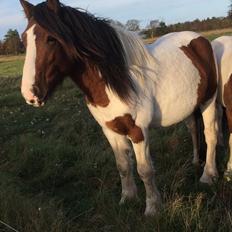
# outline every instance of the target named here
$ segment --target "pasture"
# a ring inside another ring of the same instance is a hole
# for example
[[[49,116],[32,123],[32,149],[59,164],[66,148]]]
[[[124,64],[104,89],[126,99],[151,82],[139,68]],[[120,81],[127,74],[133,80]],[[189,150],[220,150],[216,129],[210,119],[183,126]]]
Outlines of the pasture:
[[[145,218],[143,214],[145,205],[144,200],[144,187],[135,171],[136,180],[138,185],[139,200],[127,203],[124,207],[119,205],[121,186],[112,151],[100,128],[89,113],[81,93],[71,81],[67,80],[55,94],[45,107],[38,109],[26,105],[20,93],[20,77],[22,73],[23,57],[0,57],[0,231],[15,231],[6,226],[8,225],[21,232],[81,232],[154,231],[232,231],[232,184],[224,182],[223,175],[227,158],[228,149],[218,149],[217,158],[220,175],[219,181],[212,186],[200,184],[199,179],[202,169],[194,167],[191,163],[192,157],[192,144],[190,136],[183,123],[170,128],[151,130],[151,152],[155,167],[157,184],[163,199],[163,207],[157,217]],[[214,38],[216,34],[208,34],[209,38]]]

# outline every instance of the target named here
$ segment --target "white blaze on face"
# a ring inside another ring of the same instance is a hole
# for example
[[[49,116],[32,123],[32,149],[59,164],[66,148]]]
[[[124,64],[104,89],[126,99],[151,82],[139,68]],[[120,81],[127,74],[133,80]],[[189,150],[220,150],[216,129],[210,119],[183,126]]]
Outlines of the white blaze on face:
[[[31,104],[30,101],[34,100],[35,102],[36,103],[38,99],[34,95],[32,91],[34,83],[35,83],[35,77],[36,69],[35,71],[36,53],[36,37],[34,33],[34,30],[36,25],[34,25],[28,29],[26,33],[27,37],[26,57],[25,60],[23,71],[23,74],[21,88],[21,92],[23,96],[28,104]]]

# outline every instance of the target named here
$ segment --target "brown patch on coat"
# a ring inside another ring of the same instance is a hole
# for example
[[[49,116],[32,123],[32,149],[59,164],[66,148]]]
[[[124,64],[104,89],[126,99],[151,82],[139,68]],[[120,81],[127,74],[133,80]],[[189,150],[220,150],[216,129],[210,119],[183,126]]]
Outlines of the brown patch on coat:
[[[232,133],[232,73],[228,81],[224,86],[224,91],[223,98],[226,109],[226,113],[228,125],[230,133]]]
[[[134,143],[139,143],[143,141],[144,140],[144,136],[142,131],[141,128],[136,125],[135,122],[130,114],[125,114],[125,115],[120,117],[116,117],[114,120],[107,122],[106,121],[106,126],[115,132],[122,135],[129,136],[133,142]]]
[[[99,71],[96,67],[92,65],[86,64],[86,69],[80,77],[79,77],[77,82],[79,86],[86,96],[86,100],[87,104],[91,104],[95,106],[107,107],[108,106],[110,102],[106,92],[106,84]]]
[[[216,67],[213,50],[211,45],[209,41],[203,37],[201,37],[201,36],[197,38],[192,40],[188,46],[183,46],[180,48],[192,62],[194,66],[198,69],[201,79],[200,83],[198,87],[198,94],[197,105],[203,104],[204,103],[211,99],[214,95],[216,91],[217,87],[217,72]]]

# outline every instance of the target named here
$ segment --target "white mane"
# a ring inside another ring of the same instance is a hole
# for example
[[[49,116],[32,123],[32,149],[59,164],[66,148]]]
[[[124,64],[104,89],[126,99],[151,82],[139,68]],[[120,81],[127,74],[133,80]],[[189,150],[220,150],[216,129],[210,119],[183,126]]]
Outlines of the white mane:
[[[120,27],[118,27],[114,26],[115,29],[123,45],[124,51],[125,49],[126,58],[128,65],[129,68],[131,72],[144,78],[146,75],[145,70],[153,68],[154,69],[156,65],[156,61],[155,59],[149,52],[145,46],[141,38],[136,34],[132,32],[126,30]]]

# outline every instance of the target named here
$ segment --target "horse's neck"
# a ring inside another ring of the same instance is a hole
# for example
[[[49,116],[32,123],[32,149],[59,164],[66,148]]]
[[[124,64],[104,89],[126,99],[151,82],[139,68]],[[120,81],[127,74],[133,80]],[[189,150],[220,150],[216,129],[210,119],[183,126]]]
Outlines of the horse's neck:
[[[131,77],[135,84],[138,88],[139,96],[137,97],[141,98],[140,94],[144,95],[144,92],[148,93],[146,91],[148,88],[151,95],[152,90],[150,89],[155,86],[157,77],[156,72],[157,64],[155,59],[143,44],[143,41],[133,34],[128,32],[119,30],[117,32],[124,48],[127,62]],[[97,105],[102,107],[106,107],[109,103],[109,98],[106,92],[106,83],[102,77],[99,69],[95,66],[87,62],[80,74],[79,68],[71,75],[73,80],[79,87],[85,95],[87,100],[93,105]],[[146,97],[152,97],[148,96]]]

